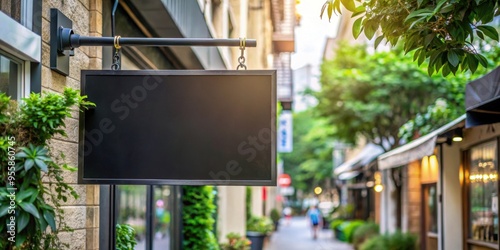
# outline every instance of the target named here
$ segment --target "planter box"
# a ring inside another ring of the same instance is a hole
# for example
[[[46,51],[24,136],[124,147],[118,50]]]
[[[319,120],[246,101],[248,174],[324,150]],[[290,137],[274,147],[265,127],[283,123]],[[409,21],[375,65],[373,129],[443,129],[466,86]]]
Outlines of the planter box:
[[[250,231],[246,233],[246,237],[251,241],[251,248],[250,250],[263,250],[264,240],[266,236],[267,235],[258,232],[254,232]]]

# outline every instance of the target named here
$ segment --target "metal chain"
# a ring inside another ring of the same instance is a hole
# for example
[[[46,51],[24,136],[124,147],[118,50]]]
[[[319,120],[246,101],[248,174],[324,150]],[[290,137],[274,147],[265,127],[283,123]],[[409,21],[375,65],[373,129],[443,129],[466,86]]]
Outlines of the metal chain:
[[[113,57],[113,62],[111,66],[111,69],[114,70],[120,70],[121,66],[120,59],[120,51],[121,47],[119,43],[121,36],[115,36],[114,41],[114,43],[115,53]]]
[[[247,70],[247,66],[245,64],[246,60],[244,56],[244,53],[246,45],[246,38],[240,38],[240,48],[241,54],[238,60],[239,65],[237,66],[236,70],[240,70],[238,69],[243,68],[245,70]]]

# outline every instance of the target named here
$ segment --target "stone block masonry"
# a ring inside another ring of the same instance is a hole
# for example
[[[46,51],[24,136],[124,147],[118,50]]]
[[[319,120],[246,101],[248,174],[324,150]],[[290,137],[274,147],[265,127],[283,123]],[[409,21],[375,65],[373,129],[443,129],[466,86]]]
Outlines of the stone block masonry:
[[[55,7],[72,20],[75,33],[86,36],[102,36],[102,0],[43,0],[42,5],[42,92],[62,92],[65,87],[78,89],[80,85],[80,74],[81,70],[102,68],[102,47],[82,47],[75,50],[75,56],[70,58],[70,74],[67,78],[49,69],[50,68],[50,9]],[[65,173],[65,181],[73,186],[80,196],[77,200],[69,199],[63,206],[66,222],[75,230],[71,232],[60,232],[60,238],[70,245],[69,249],[76,250],[94,250],[99,249],[99,185],[77,185],[77,173]],[[76,167],[78,156],[78,121],[77,112],[73,112],[75,117],[67,119],[67,126],[65,130],[69,137],[57,137],[51,141],[52,150],[55,154],[62,153],[66,156],[66,163]]]

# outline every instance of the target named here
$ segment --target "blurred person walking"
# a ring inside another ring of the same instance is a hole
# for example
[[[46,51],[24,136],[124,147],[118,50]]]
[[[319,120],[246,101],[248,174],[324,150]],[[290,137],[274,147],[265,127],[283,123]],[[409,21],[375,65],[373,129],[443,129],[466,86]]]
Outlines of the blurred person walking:
[[[309,220],[312,232],[313,239],[317,239],[318,235],[319,228],[321,228],[322,218],[322,217],[320,212],[315,205],[312,205],[308,211],[307,210],[306,216]]]

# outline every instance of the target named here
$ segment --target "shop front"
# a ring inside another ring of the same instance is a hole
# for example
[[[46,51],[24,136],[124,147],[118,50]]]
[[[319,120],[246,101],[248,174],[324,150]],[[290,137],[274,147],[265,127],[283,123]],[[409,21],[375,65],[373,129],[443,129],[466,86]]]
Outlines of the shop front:
[[[377,169],[376,157],[384,152],[380,146],[370,143],[369,143],[356,155],[354,157],[338,166],[334,171],[334,175],[337,182],[337,186],[341,191],[341,200],[342,205],[353,204],[353,219],[356,219],[377,221],[376,213],[377,195],[373,189],[373,176]]]
[[[500,89],[498,83],[500,79],[500,68],[496,68],[486,75],[467,84],[465,97],[466,101],[466,111],[467,115],[466,122],[467,132],[464,137],[466,144],[463,149],[464,215],[464,244],[466,249],[500,249],[499,239],[498,204],[499,200],[498,195],[498,162],[500,135]]]
[[[381,194],[380,227],[382,232],[394,232],[399,230],[417,235],[419,239],[421,248],[429,250],[438,249],[462,249],[461,245],[453,242],[453,238],[443,237],[448,231],[453,234],[455,238],[460,237],[461,231],[457,231],[456,223],[460,223],[461,205],[461,195],[459,179],[459,161],[454,160],[460,158],[459,142],[454,141],[453,137],[458,134],[457,131],[462,131],[465,121],[465,115],[407,144],[379,156],[378,161],[379,169],[382,173],[382,180],[384,188]],[[456,216],[453,220],[450,216]],[[454,227],[451,222],[455,223]]]

